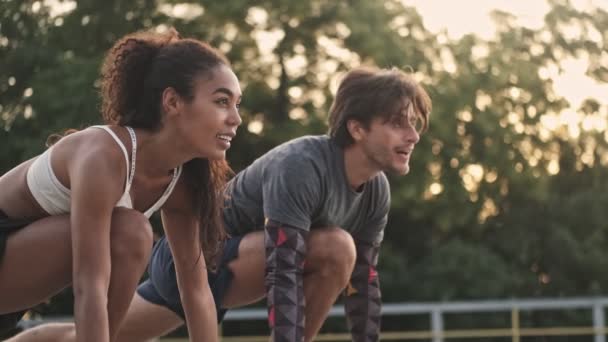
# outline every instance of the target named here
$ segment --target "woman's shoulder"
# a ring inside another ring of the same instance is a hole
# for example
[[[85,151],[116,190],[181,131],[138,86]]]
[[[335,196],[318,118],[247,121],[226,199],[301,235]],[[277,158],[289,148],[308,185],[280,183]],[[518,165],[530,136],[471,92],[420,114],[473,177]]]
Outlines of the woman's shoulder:
[[[106,131],[95,126],[93,126],[71,133],[61,138],[57,143],[52,146],[53,159],[60,159],[65,160],[67,164],[76,162],[97,163],[103,163],[112,166],[117,166],[126,163],[125,152],[119,145],[113,136]],[[121,133],[114,133],[118,136]]]

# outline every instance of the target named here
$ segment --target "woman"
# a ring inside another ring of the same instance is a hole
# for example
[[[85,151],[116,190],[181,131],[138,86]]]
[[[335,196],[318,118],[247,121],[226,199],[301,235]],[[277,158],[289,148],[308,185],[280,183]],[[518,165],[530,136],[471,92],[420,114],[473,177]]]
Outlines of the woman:
[[[0,178],[0,326],[10,328],[26,310],[72,284],[75,297],[76,340],[81,341],[113,341],[148,259],[152,242],[151,231],[147,218],[160,208],[166,236],[174,253],[179,286],[192,339],[196,341],[213,341],[217,339],[215,306],[207,283],[206,274],[198,269],[212,262],[223,234],[219,223],[220,201],[219,194],[229,169],[223,158],[241,120],[238,113],[241,91],[238,82],[225,57],[205,43],[190,39],[181,39],[174,30],[165,34],[137,33],[121,38],[108,53],[102,66],[102,111],[106,126],[94,126],[63,138],[41,155],[14,168]]]

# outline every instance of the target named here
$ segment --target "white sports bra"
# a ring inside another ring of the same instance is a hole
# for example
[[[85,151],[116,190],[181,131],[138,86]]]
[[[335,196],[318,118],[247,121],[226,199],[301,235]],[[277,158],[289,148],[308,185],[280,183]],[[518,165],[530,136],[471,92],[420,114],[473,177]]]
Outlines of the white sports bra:
[[[40,206],[50,215],[57,215],[69,213],[71,208],[71,191],[59,182],[51,167],[51,153],[53,148],[51,147],[39,156],[30,166],[27,172],[27,184],[31,193]],[[130,165],[127,151],[123,143],[109,127],[105,126],[91,126],[94,128],[102,129],[109,133],[123,151],[125,157],[127,172],[127,178],[125,184],[125,190],[115,207],[120,207],[133,208],[132,202],[130,194],[130,190],[135,172],[137,143],[135,133],[131,127],[126,127],[131,137],[132,145],[132,152]],[[172,192],[183,168],[180,166],[173,170],[173,178],[161,197],[148,209],[143,213],[148,218],[164,204]]]

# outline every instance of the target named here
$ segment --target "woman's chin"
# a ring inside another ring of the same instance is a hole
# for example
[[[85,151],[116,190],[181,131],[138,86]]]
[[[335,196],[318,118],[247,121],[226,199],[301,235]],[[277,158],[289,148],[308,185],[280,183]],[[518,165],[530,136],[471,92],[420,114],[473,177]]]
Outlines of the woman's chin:
[[[226,158],[226,151],[224,150],[220,150],[222,151],[214,151],[213,153],[209,153],[207,158],[210,160],[221,160]]]

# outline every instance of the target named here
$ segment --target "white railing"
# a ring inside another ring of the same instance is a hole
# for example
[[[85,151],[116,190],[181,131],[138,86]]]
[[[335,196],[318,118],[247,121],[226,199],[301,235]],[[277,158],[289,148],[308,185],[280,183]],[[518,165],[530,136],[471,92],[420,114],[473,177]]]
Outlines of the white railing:
[[[434,342],[443,342],[452,338],[466,338],[511,337],[512,342],[519,342],[521,337],[532,336],[566,336],[579,335],[594,336],[594,342],[606,342],[606,335],[608,331],[605,318],[605,310],[608,305],[608,297],[591,297],[587,298],[563,298],[529,299],[495,300],[428,303],[383,303],[383,316],[402,316],[428,314],[431,325],[431,330],[417,331],[387,332],[382,334],[382,340],[397,340],[424,339]],[[592,320],[592,326],[532,327],[520,327],[520,312],[524,311],[547,310],[570,310],[577,309],[589,310],[589,314]],[[500,312],[511,312],[510,327],[490,329],[479,328],[475,329],[449,330],[444,329],[444,314],[484,313],[497,313]],[[229,321],[266,320],[267,316],[266,309],[259,308],[229,310],[224,320]],[[28,327],[33,326],[43,322],[71,320],[71,317],[46,317],[41,320],[35,319],[21,322],[21,326]],[[318,335],[316,341],[349,341],[350,337],[346,333]],[[235,336],[233,337],[224,337],[222,341],[268,341],[268,336]],[[344,316],[343,306],[334,306],[329,313],[330,317]]]
[[[513,342],[519,342],[522,336],[562,335],[594,335],[594,342],[607,342],[605,337],[608,332],[605,320],[605,308],[608,304],[608,297],[594,297],[590,298],[574,298],[564,299],[560,298],[469,301],[437,303],[383,303],[383,316],[419,315],[426,314],[430,315],[431,331],[425,331],[390,333],[383,334],[383,340],[394,339],[422,339],[426,338],[434,342],[443,342],[448,338],[485,337],[511,336]],[[566,309],[588,309],[592,318],[593,325],[586,327],[557,327],[535,328],[521,328],[519,317],[520,311],[549,310],[564,310]],[[444,330],[444,314],[474,313],[478,312],[493,313],[500,312],[511,312],[511,327],[503,329],[488,329]],[[265,320],[267,316],[266,309],[240,309],[229,311],[226,316],[225,320]],[[334,306],[330,312],[329,316],[344,316],[344,309],[340,306]],[[330,339],[338,339],[349,340],[348,334],[336,334]]]

